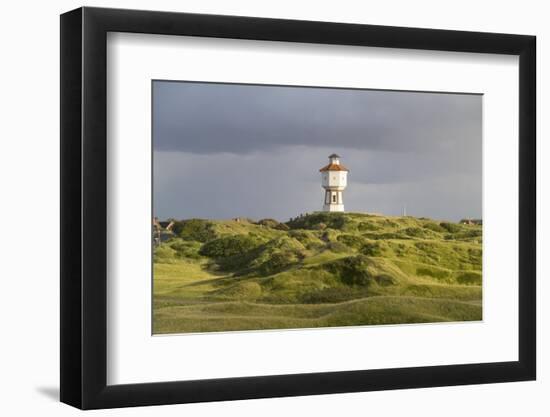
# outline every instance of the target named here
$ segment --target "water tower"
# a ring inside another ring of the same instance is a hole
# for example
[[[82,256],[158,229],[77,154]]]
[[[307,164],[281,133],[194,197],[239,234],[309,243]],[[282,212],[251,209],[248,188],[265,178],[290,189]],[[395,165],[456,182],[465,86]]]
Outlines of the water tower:
[[[322,178],[322,186],[325,190],[325,196],[324,200],[323,211],[332,212],[344,212],[343,191],[347,185],[347,174],[349,170],[344,166],[340,164],[340,156],[336,154],[329,155],[329,164],[322,168],[320,170]]]

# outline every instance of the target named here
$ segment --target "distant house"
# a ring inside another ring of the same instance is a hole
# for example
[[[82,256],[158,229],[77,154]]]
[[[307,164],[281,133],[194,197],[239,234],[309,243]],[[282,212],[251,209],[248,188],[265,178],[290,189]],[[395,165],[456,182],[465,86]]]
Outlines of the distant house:
[[[162,221],[158,222],[161,228],[166,231],[172,231],[172,229],[175,223],[173,220],[168,220],[170,221]]]
[[[160,227],[160,223],[159,222],[158,217],[153,217],[153,226],[154,228],[159,227]]]
[[[173,220],[163,221],[159,221],[157,217],[153,217],[152,230],[153,243],[156,247],[162,242],[170,238],[173,234],[172,229],[175,223]]]
[[[482,219],[461,219],[459,223],[461,224],[470,225],[482,225]]]

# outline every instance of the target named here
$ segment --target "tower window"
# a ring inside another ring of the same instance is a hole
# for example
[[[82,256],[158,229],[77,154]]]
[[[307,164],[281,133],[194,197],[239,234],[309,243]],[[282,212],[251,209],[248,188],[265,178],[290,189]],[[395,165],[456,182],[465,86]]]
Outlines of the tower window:
[[[336,203],[336,195],[333,195],[332,198],[332,202],[335,203]]]

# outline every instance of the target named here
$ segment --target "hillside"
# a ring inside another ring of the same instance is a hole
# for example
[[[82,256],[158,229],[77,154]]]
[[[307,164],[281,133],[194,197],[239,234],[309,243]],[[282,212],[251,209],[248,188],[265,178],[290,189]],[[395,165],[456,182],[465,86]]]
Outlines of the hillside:
[[[194,219],[174,223],[172,236],[154,250],[154,334],[170,333],[406,323],[481,320],[482,281],[482,228],[478,225],[467,225],[409,217],[393,217],[354,213],[313,213],[282,224],[269,218],[257,222],[242,219],[217,221]]]

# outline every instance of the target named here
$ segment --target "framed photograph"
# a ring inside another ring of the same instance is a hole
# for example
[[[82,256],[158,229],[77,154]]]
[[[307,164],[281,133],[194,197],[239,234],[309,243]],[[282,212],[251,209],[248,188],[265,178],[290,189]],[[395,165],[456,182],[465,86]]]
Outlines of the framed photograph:
[[[82,409],[104,408],[534,380],[536,376],[536,254],[535,37],[531,36],[227,16],[93,8],[82,8],[61,15],[61,401]]]

